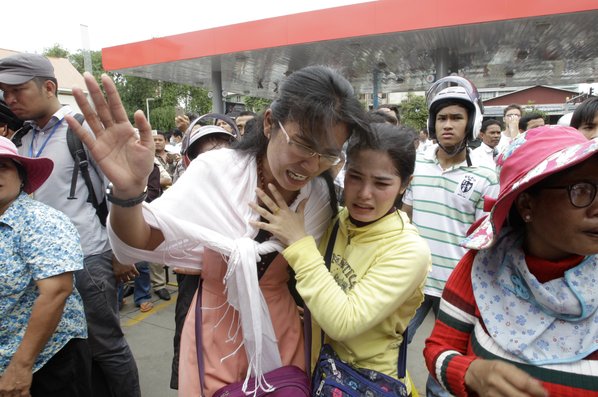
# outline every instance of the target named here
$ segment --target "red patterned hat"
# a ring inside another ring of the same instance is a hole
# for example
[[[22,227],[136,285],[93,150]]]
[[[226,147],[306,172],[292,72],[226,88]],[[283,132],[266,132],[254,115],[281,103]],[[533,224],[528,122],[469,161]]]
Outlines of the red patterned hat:
[[[480,250],[491,247],[508,217],[509,212],[513,203],[519,194],[551,175],[576,165],[590,158],[598,153],[598,139],[589,140],[576,129],[571,127],[556,125],[547,125],[526,131],[514,140],[497,159],[497,170],[500,176],[500,191],[497,200],[486,197],[484,205],[486,210],[492,209],[490,213],[460,245],[467,248]]]
[[[27,193],[32,193],[44,183],[50,175],[53,169],[54,164],[53,161],[47,158],[30,158],[21,156],[18,154],[16,146],[9,139],[0,136],[0,158],[9,158],[22,165],[26,172],[27,180],[23,190]]]

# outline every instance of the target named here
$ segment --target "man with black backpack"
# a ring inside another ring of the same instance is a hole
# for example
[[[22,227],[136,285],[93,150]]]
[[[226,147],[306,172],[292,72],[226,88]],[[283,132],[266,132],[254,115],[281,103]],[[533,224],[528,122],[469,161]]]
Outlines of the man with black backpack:
[[[117,302],[115,274],[113,270],[113,259],[105,227],[106,213],[104,176],[85,150],[81,142],[68,127],[63,116],[76,114],[71,107],[61,105],[57,96],[58,89],[53,67],[48,59],[40,55],[21,53],[0,59],[0,88],[4,93],[4,100],[12,112],[20,119],[27,122],[24,129],[12,137],[21,155],[32,157],[44,156],[53,160],[54,168],[50,178],[34,193],[34,198],[65,213],[75,225],[81,237],[81,242],[85,258],[85,268],[75,273],[76,286],[83,299],[87,321],[90,346],[93,358],[92,371],[94,396],[140,396],[139,379],[136,363],[121,330]],[[137,273],[132,265],[120,270],[125,279],[133,278]]]

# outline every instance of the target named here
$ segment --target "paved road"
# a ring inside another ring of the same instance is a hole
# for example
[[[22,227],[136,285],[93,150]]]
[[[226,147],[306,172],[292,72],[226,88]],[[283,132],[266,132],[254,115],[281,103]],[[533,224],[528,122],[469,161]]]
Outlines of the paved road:
[[[132,303],[132,297],[128,297],[121,311],[121,322],[126,336],[137,362],[139,368],[142,397],[176,397],[177,393],[169,388],[172,356],[172,339],[174,332],[174,313],[176,294],[176,285],[169,285],[168,289],[172,292],[172,299],[168,301],[159,300],[154,294],[154,310],[142,314]],[[429,335],[433,322],[433,317],[428,316],[415,336],[409,348],[408,355],[408,369],[421,396],[425,396],[425,384],[427,376],[427,370],[423,361],[422,351],[425,338]]]

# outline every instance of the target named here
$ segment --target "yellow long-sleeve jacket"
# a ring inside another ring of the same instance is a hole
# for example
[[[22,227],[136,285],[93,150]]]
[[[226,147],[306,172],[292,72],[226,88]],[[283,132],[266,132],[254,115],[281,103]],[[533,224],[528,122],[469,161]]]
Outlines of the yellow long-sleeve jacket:
[[[332,223],[317,249],[314,238],[307,236],[284,249],[283,254],[296,274],[297,288],[312,314],[312,360],[318,357],[320,345],[320,326],[326,334],[326,342],[332,346],[341,359],[355,366],[372,369],[397,378],[398,349],[402,341],[402,334],[423,299],[423,286],[431,264],[430,248],[410,223],[406,214],[400,211],[393,212],[366,226],[358,227],[350,221],[348,211],[344,208],[339,215],[339,227],[334,246],[330,270],[325,265],[323,256],[333,227]]]

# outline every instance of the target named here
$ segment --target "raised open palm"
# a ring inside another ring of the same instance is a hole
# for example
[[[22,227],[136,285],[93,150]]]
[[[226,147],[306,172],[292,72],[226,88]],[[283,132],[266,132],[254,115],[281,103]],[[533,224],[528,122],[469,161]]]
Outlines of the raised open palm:
[[[139,109],[134,116],[139,133],[134,129],[127,116],[114,83],[108,75],[102,75],[101,80],[106,94],[106,98],[91,73],[84,73],[84,79],[94,106],[94,110],[81,89],[73,89],[73,94],[88,124],[95,135],[95,139],[72,117],[66,116],[68,124],[88,148],[92,156],[106,176],[114,185],[115,190],[126,196],[128,192],[133,196],[142,191],[147,183],[147,179],[153,168],[155,149],[150,124]]]

